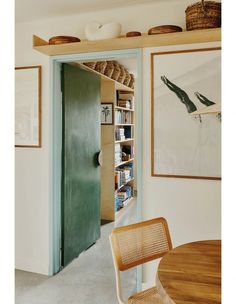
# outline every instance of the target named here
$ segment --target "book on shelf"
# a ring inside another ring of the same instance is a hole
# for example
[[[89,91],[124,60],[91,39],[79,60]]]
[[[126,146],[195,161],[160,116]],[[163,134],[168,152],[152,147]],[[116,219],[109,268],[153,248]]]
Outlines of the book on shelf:
[[[118,106],[130,109],[134,109],[134,96],[132,92],[122,91],[118,91],[117,94],[117,106]]]
[[[132,127],[130,126],[124,126],[124,132],[125,138],[133,138],[133,136]]]
[[[116,127],[115,132],[115,139],[116,141],[120,141],[128,139],[133,139],[133,137],[132,126],[124,126],[120,127]]]
[[[131,106],[131,101],[127,100],[119,100],[118,99],[117,104],[119,107],[123,107],[127,109],[132,109]]]
[[[129,112],[121,110],[116,109],[115,114],[115,118],[116,124],[131,124],[132,120],[132,117],[131,112]]]
[[[117,141],[124,140],[126,139],[125,135],[125,131],[124,128],[116,128],[115,131],[115,140]]]
[[[121,145],[118,143],[116,143],[115,146],[115,165],[116,165],[122,162],[122,154]]]
[[[120,210],[123,207],[129,202],[129,200],[132,196],[133,191],[132,187],[127,185],[122,188],[122,190],[118,191],[115,195],[115,207],[116,211]]]
[[[115,175],[115,179],[116,189],[122,187],[120,186],[124,185],[132,179],[134,175],[133,174],[133,164],[131,163],[127,163],[129,164],[121,165],[120,167],[116,168]]]

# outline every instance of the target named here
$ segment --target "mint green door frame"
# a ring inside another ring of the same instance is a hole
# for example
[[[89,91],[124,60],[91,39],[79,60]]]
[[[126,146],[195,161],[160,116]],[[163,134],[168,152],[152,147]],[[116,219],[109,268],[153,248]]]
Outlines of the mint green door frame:
[[[61,221],[60,223],[61,215],[61,147],[62,138],[61,119],[61,64],[77,61],[85,61],[92,60],[96,61],[101,60],[114,60],[130,58],[137,58],[137,78],[136,82],[137,86],[136,99],[136,143],[137,189],[138,193],[137,198],[137,219],[141,221],[142,195],[142,153],[143,149],[142,142],[142,88],[142,49],[129,49],[127,50],[122,50],[102,52],[87,53],[68,55],[52,56],[50,59],[51,85],[52,87],[51,92],[50,123],[51,121],[50,130],[50,175],[51,179],[50,208],[50,222],[49,253],[50,257],[49,268],[49,274],[52,275],[56,273],[60,270],[60,250],[61,246],[60,242],[61,236]],[[141,268],[138,268],[137,277],[138,284],[137,289],[141,290],[142,274]]]

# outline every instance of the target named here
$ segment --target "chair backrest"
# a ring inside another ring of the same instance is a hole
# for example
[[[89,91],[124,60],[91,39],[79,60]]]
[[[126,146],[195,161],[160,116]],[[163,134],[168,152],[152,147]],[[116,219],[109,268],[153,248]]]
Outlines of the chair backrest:
[[[167,223],[163,217],[154,219],[113,229],[110,237],[114,260],[118,269],[121,271],[123,271],[133,267],[144,263],[161,257],[165,254],[172,249],[172,244]]]

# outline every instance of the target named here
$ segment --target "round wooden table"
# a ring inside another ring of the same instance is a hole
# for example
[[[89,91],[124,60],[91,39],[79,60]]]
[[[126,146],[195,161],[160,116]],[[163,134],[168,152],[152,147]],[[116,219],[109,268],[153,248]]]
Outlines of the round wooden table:
[[[205,304],[213,304],[221,303],[221,240],[210,240],[208,241],[201,241],[185,244],[175,248],[165,255],[160,262],[158,269],[156,280],[157,288],[162,297],[165,304],[194,304],[198,303]]]

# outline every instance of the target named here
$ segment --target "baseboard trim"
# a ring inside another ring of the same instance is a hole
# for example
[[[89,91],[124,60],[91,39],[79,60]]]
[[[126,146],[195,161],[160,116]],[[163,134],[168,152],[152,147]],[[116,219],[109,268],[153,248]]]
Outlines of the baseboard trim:
[[[16,257],[15,263],[15,267],[16,269],[30,272],[37,273],[45,275],[49,275],[49,269],[48,265],[43,264],[42,262],[35,259],[17,258]]]

